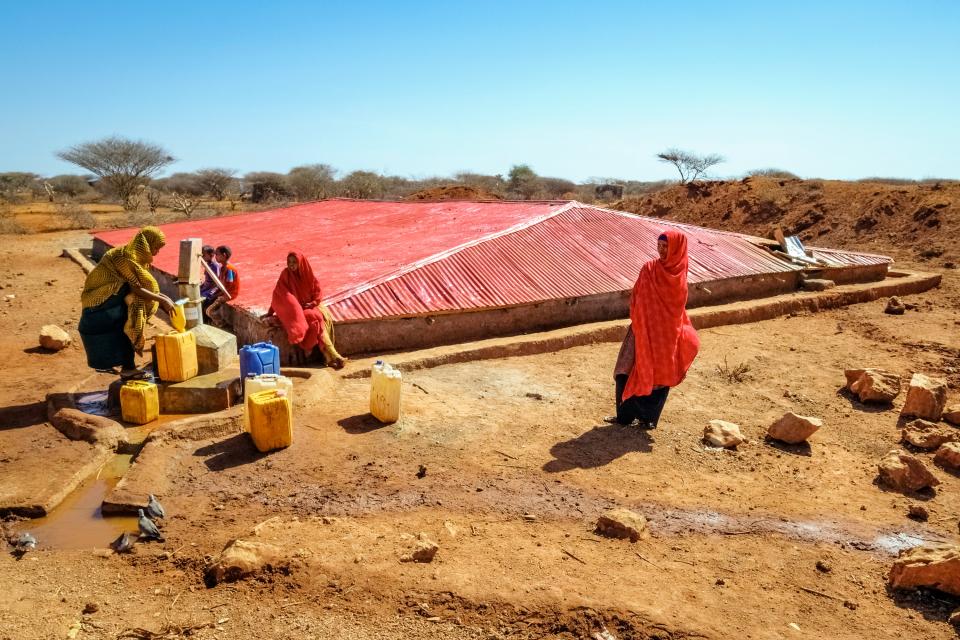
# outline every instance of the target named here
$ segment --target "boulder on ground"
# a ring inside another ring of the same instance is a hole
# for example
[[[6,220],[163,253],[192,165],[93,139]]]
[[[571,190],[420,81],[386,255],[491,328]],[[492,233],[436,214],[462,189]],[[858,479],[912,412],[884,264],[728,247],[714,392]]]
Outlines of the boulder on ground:
[[[595,531],[602,535],[615,538],[629,538],[633,542],[649,537],[649,532],[646,517],[624,508],[617,508],[606,512],[598,518]]]
[[[734,448],[745,441],[737,424],[721,420],[711,420],[708,425],[704,430],[704,440],[710,445],[715,447]]]
[[[852,370],[846,371],[848,383],[847,387],[852,393],[856,394],[861,402],[891,403],[899,394],[901,389],[901,380],[899,375],[888,371],[872,368]],[[850,373],[856,371],[856,376],[851,382]]]
[[[885,455],[878,465],[878,470],[881,481],[888,486],[899,491],[916,491],[937,486],[940,482],[927,468],[920,459],[902,450],[892,450]]]
[[[65,407],[58,410],[54,415],[49,418],[52,425],[70,440],[81,440],[94,444],[98,444],[115,451],[121,443],[128,443],[128,436],[125,429],[117,422],[109,418],[85,413],[73,408]]]
[[[908,417],[916,417],[936,422],[941,419],[946,402],[947,387],[945,382],[916,372],[912,377],[904,406],[901,411],[901,416]]]
[[[814,417],[800,416],[792,412],[788,412],[770,426],[767,433],[768,437],[791,444],[798,444],[804,442],[823,425],[822,420]]]
[[[955,471],[960,470],[960,443],[954,441],[943,444],[936,452],[934,459],[935,463],[947,469]]]
[[[71,344],[72,340],[68,333],[56,325],[45,325],[40,329],[39,340],[39,344],[42,348],[55,351],[59,351],[65,348]]]
[[[432,561],[439,549],[439,545],[424,533],[419,533],[416,547],[408,554],[404,554],[400,559],[401,562],[410,562],[427,563]]]
[[[824,279],[807,278],[801,283],[802,289],[809,291],[822,291],[833,288],[837,285],[834,280]]]
[[[960,405],[955,404],[950,406],[945,409],[942,415],[943,420],[955,426],[960,426]]]
[[[893,315],[901,315],[905,313],[906,307],[897,296],[893,296],[888,301],[884,311],[885,313]]]
[[[892,565],[889,577],[890,587],[897,589],[908,589],[922,587],[933,588],[955,596],[960,596],[960,547],[944,544],[942,545],[926,545],[902,551]]]
[[[920,419],[916,419],[905,425],[901,432],[903,441],[922,449],[935,449],[948,442],[954,442],[960,440],[960,430],[941,427],[939,424]]]
[[[275,545],[241,539],[237,539],[231,542],[205,570],[205,582],[210,588],[221,582],[236,581],[266,570],[286,568],[290,564],[280,548]]]

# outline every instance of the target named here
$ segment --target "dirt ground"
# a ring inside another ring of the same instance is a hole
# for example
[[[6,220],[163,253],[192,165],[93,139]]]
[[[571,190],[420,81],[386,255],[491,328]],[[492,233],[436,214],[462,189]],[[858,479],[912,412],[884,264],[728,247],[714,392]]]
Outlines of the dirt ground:
[[[919,306],[902,316],[885,315],[882,301],[821,313],[701,331],[702,350],[686,381],[671,393],[659,428],[648,432],[601,422],[612,410],[612,368],[619,344],[598,344],[533,356],[448,365],[404,374],[403,418],[384,427],[367,415],[368,380],[338,378],[329,398],[297,413],[294,446],[268,455],[255,453],[246,435],[190,443],[171,473],[163,543],[142,544],[132,556],[106,555],[100,550],[43,548],[18,560],[0,555],[0,639],[77,637],[320,638],[954,638],[947,618],[960,602],[937,592],[888,592],[885,579],[897,549],[926,540],[958,541],[960,478],[936,468],[942,483],[931,495],[902,495],[876,485],[876,461],[899,442],[898,408],[865,407],[842,392],[844,367],[873,365],[908,375],[915,370],[951,380],[950,402],[960,403],[960,276],[946,269],[942,288],[907,299]],[[35,348],[40,325],[55,322],[76,336],[82,271],[59,252],[87,241],[82,231],[28,236],[4,236],[0,251],[0,437],[38,442],[37,447],[71,446],[44,422],[44,395],[89,376],[79,344],[52,355]],[[271,517],[269,541],[287,552],[292,560],[246,581],[205,587],[202,569],[226,544]],[[635,543],[599,537],[593,531],[597,515],[612,506],[629,507],[649,518],[652,538]],[[805,447],[774,446],[763,439],[766,426],[786,411],[823,418],[825,425]],[[750,440],[736,451],[708,450],[699,439],[713,417],[738,422]],[[400,563],[420,531],[440,543],[433,563]],[[0,483],[9,482],[19,456],[0,451]],[[931,514],[926,524],[905,517],[911,504],[924,504]],[[732,381],[717,370],[748,366],[744,380]]]

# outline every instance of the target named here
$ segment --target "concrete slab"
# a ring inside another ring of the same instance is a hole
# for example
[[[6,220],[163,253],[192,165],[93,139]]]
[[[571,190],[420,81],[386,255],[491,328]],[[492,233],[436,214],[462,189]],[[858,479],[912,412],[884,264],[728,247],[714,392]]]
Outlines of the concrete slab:
[[[114,454],[107,448],[78,440],[69,440],[50,424],[42,423],[16,428],[0,428],[0,517],[10,514],[33,518],[44,516],[52,510],[83,481],[95,474]]]
[[[229,408],[242,398],[239,376],[239,367],[232,367],[225,370],[198,376],[186,381],[177,383],[159,383],[159,392],[160,410],[162,414],[180,414],[211,413]]]
[[[162,501],[169,493],[169,478],[172,470],[182,456],[188,455],[192,447],[186,441],[149,440],[137,457],[134,463],[113,489],[107,494],[102,503],[101,508],[103,514],[135,514],[139,508],[145,508],[148,500],[148,494],[154,494]]]
[[[228,369],[233,366],[238,366],[238,349],[236,336],[212,325],[199,325],[190,330],[195,334],[196,339],[199,374],[203,375]]]

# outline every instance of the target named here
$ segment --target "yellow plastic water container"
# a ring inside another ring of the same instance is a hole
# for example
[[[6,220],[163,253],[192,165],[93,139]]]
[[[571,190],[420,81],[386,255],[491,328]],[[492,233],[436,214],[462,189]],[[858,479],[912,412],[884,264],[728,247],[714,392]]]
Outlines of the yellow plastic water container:
[[[293,383],[291,379],[285,376],[274,374],[261,374],[256,376],[248,376],[244,382],[244,427],[246,431],[250,431],[250,423],[249,419],[250,411],[247,403],[249,399],[250,395],[259,391],[276,389],[283,391],[293,407]]]
[[[402,379],[401,372],[385,362],[379,360],[373,365],[371,376],[370,413],[382,423],[395,423],[400,417],[400,410]]]
[[[282,390],[273,389],[254,392],[248,397],[247,404],[245,408],[249,415],[250,433],[255,446],[261,453],[290,446],[293,438],[292,419],[292,407],[289,399]]]
[[[173,332],[163,335],[156,335],[157,372],[162,381],[181,382],[197,376],[198,370],[198,365],[195,334],[191,332]]]
[[[182,332],[186,331],[186,319],[183,302],[178,300],[174,305],[173,308],[169,314],[170,323],[177,332]]]
[[[120,398],[122,418],[125,422],[136,424],[145,424],[156,420],[159,415],[159,396],[157,387],[154,383],[136,380],[127,382],[120,388]]]

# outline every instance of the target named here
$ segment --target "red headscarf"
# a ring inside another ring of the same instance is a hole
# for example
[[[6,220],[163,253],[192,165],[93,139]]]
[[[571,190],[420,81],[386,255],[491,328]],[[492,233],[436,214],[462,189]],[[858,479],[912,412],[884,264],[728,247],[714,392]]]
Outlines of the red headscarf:
[[[309,303],[319,303],[322,298],[322,290],[309,262],[301,253],[293,251],[288,255],[294,255],[298,263],[298,269],[295,273],[288,268],[283,270],[274,289],[271,308],[276,314],[286,332],[290,344],[299,344],[304,338],[310,328],[302,305]]]
[[[683,380],[699,349],[699,339],[686,313],[688,257],[686,235],[672,229],[665,232],[668,246],[666,258],[648,261],[642,268],[632,292],[630,310],[631,324],[635,339],[635,361],[622,398],[650,395],[654,386],[675,386]]]

